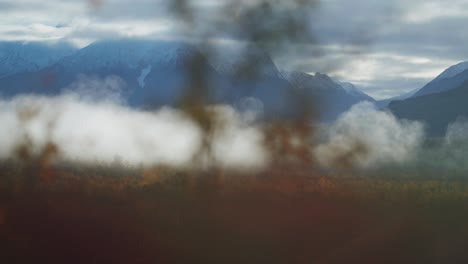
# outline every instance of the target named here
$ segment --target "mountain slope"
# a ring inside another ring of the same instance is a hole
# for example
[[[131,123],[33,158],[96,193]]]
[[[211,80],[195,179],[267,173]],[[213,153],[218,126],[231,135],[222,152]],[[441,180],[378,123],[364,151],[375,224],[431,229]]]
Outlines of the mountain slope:
[[[40,70],[32,72],[24,72],[9,76],[0,80],[1,90],[5,96],[12,96],[16,94],[28,92],[37,93],[56,94],[77,80],[79,76],[87,76],[103,78],[112,75],[119,76],[127,85],[127,89],[134,90],[146,85],[145,81],[154,70],[148,68],[149,65],[158,65],[162,68],[171,68],[171,59],[177,60],[177,56],[174,55],[174,50],[182,52],[181,48],[183,44],[179,43],[159,41],[161,42],[137,40],[109,40],[94,43],[76,52],[72,55],[64,58],[54,64]],[[180,57],[186,56],[188,54],[182,54]]]
[[[219,46],[215,52],[211,52],[209,57],[210,63],[219,72],[233,77],[246,78],[255,78],[255,76],[261,76],[280,77],[280,72],[270,56],[266,51],[254,45],[244,45],[240,44],[236,45],[235,44],[227,45],[228,44]]]
[[[434,136],[443,136],[445,133],[448,125],[456,120],[460,116],[468,116],[468,82],[466,82],[457,88],[444,92],[411,98],[401,101],[395,101],[390,104],[389,108],[397,117],[405,119],[422,121],[426,124],[429,135]]]
[[[438,93],[454,89],[458,87],[468,80],[468,62],[462,62],[452,66],[447,69],[438,76],[415,93],[412,97],[416,97],[431,94]]]
[[[54,95],[59,93],[78,80],[80,76],[105,77],[111,75],[116,75],[123,79],[131,89],[139,83],[135,76],[138,71],[137,66],[143,55],[142,54],[149,44],[148,42],[132,41],[100,41],[92,44],[73,53],[72,55],[62,58],[55,63],[39,70],[30,72],[22,72],[0,79],[1,93],[5,96],[9,97],[24,93],[30,93]]]
[[[457,75],[468,69],[468,62],[466,61],[464,61],[452,66],[447,69],[434,79],[434,81],[438,81],[444,79],[455,77]]]
[[[216,99],[211,94],[212,87],[211,83],[221,78],[214,68],[209,64],[207,58],[194,46],[183,43],[159,43],[148,50],[139,63],[139,78],[143,82],[134,91],[129,100],[132,105],[148,107],[157,107],[168,104],[176,104],[190,97],[191,100],[205,100],[212,101]]]
[[[55,63],[64,57],[72,54],[75,50],[75,48],[65,43],[52,43],[48,44],[36,42],[23,43],[21,42],[0,42],[0,78],[10,75],[23,72],[30,72],[39,70]]]
[[[374,99],[359,89],[353,84],[348,82],[338,82],[339,85],[350,95],[360,99],[361,100],[365,100],[373,102],[375,101]]]
[[[125,40],[107,40],[93,43],[79,50],[72,56],[65,58],[58,62],[60,66],[68,70],[83,73],[93,73],[108,68],[122,67],[131,68],[136,68],[143,57],[155,44],[149,41]]]
[[[313,105],[313,111],[317,111],[320,116],[321,121],[328,122],[335,120],[340,114],[348,110],[353,105],[362,101],[369,101],[374,102],[374,99],[360,91],[353,85],[348,83],[343,84],[336,82],[326,75],[319,73],[312,75],[301,72],[286,72],[282,75],[293,84],[309,102],[308,103]]]

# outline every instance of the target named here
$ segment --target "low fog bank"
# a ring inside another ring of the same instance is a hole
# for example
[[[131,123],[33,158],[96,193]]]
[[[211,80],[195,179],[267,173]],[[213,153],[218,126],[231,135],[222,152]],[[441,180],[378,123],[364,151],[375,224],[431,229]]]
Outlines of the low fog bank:
[[[459,117],[458,119],[447,127],[446,134],[444,138],[432,138],[426,139],[425,143],[422,149],[418,154],[418,160],[408,167],[416,173],[422,176],[445,177],[443,178],[458,177],[462,177],[463,178],[468,176],[468,121],[463,117]]]
[[[403,175],[446,174],[462,174],[468,170],[466,159],[468,152],[468,120],[461,118],[449,126],[445,137],[436,139],[425,137],[424,124],[415,121],[399,120],[389,112],[378,110],[373,104],[366,102],[357,104],[331,124],[324,125],[310,124],[296,127],[285,124],[276,124],[276,129],[271,129],[272,125],[259,122],[256,117],[261,115],[262,103],[255,99],[246,97],[240,110],[226,105],[202,106],[203,119],[187,110],[166,107],[153,111],[141,110],[127,107],[121,97],[121,80],[110,77],[102,80],[85,78],[72,86],[61,95],[51,97],[32,95],[24,95],[9,99],[0,99],[0,160],[36,159],[46,155],[50,162],[75,162],[79,164],[118,164],[147,167],[166,166],[178,168],[220,168],[238,170],[252,170],[267,169],[276,166],[278,161],[292,160],[306,162],[309,167],[327,171],[369,173],[384,175],[394,173]]]
[[[413,160],[424,138],[424,129],[422,124],[417,122],[403,121],[397,120],[391,113],[378,110],[372,103],[364,102],[354,106],[347,112],[341,115],[336,122],[326,127],[322,128],[321,137],[325,139],[315,147],[315,154],[320,164],[329,167],[348,167],[369,168],[388,163],[398,163],[409,162]]]
[[[177,109],[165,108],[153,112],[131,109],[113,100],[89,100],[79,94],[67,93],[56,97],[34,96],[30,95],[17,97],[10,100],[0,100],[0,159],[9,159],[41,156],[52,148],[54,152],[52,161],[75,161],[81,163],[111,163],[117,161],[134,166],[170,166],[174,167],[215,166],[240,169],[245,168],[249,169],[264,166],[267,161],[267,154],[262,143],[262,133],[242,115],[228,106],[213,106],[206,110],[214,115],[215,125],[209,136],[185,113]]]
[[[315,157],[321,166],[330,170],[346,171],[360,175],[387,177],[420,177],[443,178],[466,177],[468,170],[468,119],[461,117],[447,127],[446,134],[443,138],[432,138],[427,136],[425,132],[425,125],[420,122],[397,119],[391,112],[379,110],[372,104],[366,102],[355,105],[347,112],[341,115],[332,125],[322,126],[319,133],[318,142],[314,148]]]

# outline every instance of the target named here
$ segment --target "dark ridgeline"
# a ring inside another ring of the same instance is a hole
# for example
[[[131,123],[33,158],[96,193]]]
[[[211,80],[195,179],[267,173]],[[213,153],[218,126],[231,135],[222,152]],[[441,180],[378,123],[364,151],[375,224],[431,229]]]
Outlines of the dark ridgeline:
[[[460,117],[468,117],[468,105],[467,101],[468,95],[468,76],[467,63],[463,62],[449,68],[415,93],[407,99],[394,101],[389,104],[388,108],[398,117],[404,119],[423,121],[429,136],[436,137],[441,137],[445,135],[448,125],[454,122]]]
[[[466,82],[457,88],[443,92],[414,97],[401,101],[394,101],[389,105],[389,109],[398,117],[403,119],[423,121],[426,126],[426,130],[430,136],[438,137],[442,137],[445,135],[448,125],[456,121],[460,117],[468,117],[468,82]]]

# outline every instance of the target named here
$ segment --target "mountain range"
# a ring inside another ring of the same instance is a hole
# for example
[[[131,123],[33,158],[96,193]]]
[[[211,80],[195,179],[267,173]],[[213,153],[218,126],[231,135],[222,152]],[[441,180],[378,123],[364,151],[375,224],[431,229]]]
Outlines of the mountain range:
[[[111,85],[118,84],[119,93],[124,102],[134,108],[153,109],[168,105],[181,105],[189,99],[209,103],[226,103],[238,108],[244,107],[245,99],[254,98],[263,103],[263,118],[287,118],[304,115],[304,111],[311,113],[321,122],[331,122],[353,105],[363,101],[373,102],[381,108],[389,110],[400,119],[417,120],[425,123],[428,134],[432,136],[443,136],[448,125],[461,116],[468,116],[468,62],[462,62],[450,67],[423,87],[390,99],[375,101],[352,84],[340,82],[320,73],[312,74],[295,71],[286,71],[278,67],[268,52],[255,45],[218,45],[208,48],[180,41],[158,41],[121,39],[95,42],[83,48],[79,49],[64,43],[8,42],[0,42],[0,96],[8,98],[23,94],[57,95],[69,90],[79,89],[87,79],[102,80],[111,77],[118,80]],[[107,87],[91,87],[96,94]]]
[[[76,49],[64,44],[38,44],[8,43],[0,44],[0,59],[5,58],[0,65],[0,94],[5,98],[27,93],[50,95],[57,95],[68,89],[73,89],[79,81],[85,78],[105,78],[111,76],[118,78],[123,85],[121,92],[126,103],[133,107],[151,109],[166,105],[182,104],[188,97],[192,100],[202,100],[208,103],[226,103],[238,107],[242,107],[242,101],[247,98],[255,98],[263,103],[264,118],[287,118],[300,115],[305,111],[313,111],[321,121],[329,122],[358,102],[374,100],[350,83],[340,83],[323,74],[318,73],[314,75],[301,72],[289,72],[280,70],[266,51],[254,45],[233,46],[219,45],[214,49],[208,51],[190,43],[174,41],[122,40],[108,40],[93,43],[81,49]]]

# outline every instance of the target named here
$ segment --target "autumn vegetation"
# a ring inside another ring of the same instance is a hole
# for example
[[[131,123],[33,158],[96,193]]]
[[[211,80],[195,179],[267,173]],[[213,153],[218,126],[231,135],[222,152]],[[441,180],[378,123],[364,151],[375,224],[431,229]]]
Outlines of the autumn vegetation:
[[[464,250],[464,242],[468,235],[466,227],[468,203],[468,183],[462,179],[428,179],[401,177],[380,177],[360,176],[353,172],[325,172],[305,163],[281,164],[253,173],[234,173],[218,169],[192,171],[159,167],[150,169],[131,167],[119,163],[90,165],[66,163],[49,165],[39,159],[27,161],[5,161],[0,166],[0,255],[10,263],[282,263],[462,263],[468,256]]]

